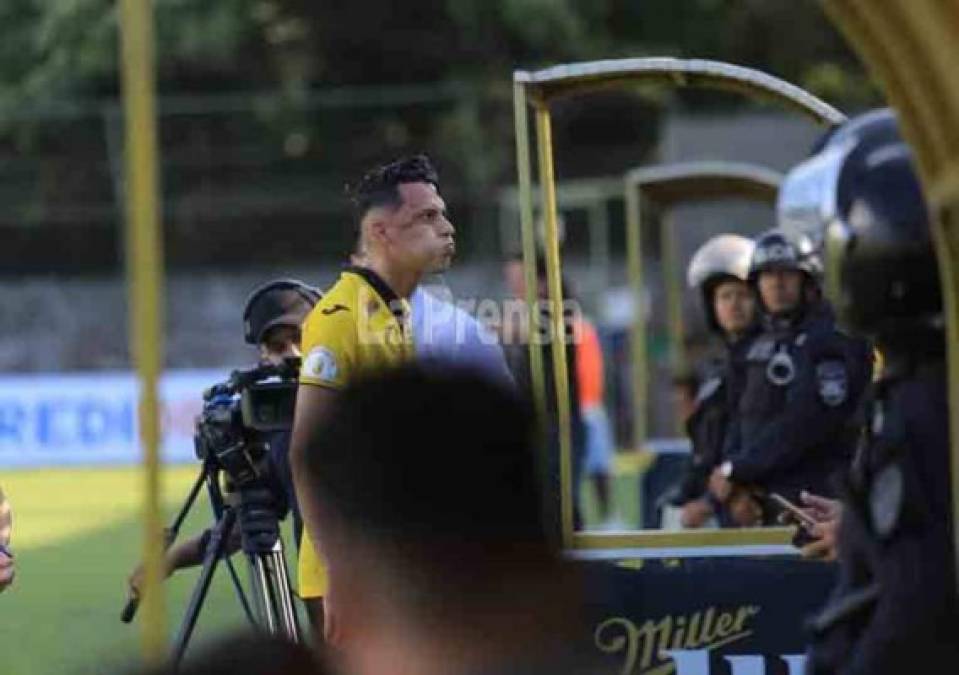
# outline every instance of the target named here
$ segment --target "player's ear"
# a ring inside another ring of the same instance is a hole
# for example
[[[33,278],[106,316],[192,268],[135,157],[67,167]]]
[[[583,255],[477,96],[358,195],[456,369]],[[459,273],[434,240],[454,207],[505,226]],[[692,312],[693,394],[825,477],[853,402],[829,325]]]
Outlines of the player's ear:
[[[381,209],[373,209],[367,215],[362,224],[364,242],[367,244],[372,243],[386,243],[389,238],[389,230],[387,213]]]

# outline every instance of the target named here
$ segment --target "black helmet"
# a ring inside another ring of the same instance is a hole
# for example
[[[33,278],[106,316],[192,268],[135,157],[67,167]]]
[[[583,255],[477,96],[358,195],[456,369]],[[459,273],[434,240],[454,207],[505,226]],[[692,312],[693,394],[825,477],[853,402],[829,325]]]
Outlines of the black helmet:
[[[818,141],[809,159],[794,167],[783,180],[777,199],[777,226],[791,233],[809,236],[815,250],[822,251],[823,240],[828,224],[842,212],[848,212],[850,195],[849,181],[853,178],[843,171],[845,160],[854,149],[865,146],[874,147],[901,142],[895,117],[889,109],[879,109],[864,114],[833,128]]]
[[[822,262],[820,256],[809,237],[803,234],[778,228],[766,231],[756,239],[749,269],[749,282],[754,285],[760,272],[785,269],[803,271],[808,278],[818,286],[822,276]]]
[[[731,234],[723,234],[711,238],[696,251],[689,264],[687,271],[687,279],[690,289],[697,289],[701,292],[707,323],[710,329],[717,331],[721,329],[716,319],[712,296],[713,292],[718,284],[725,280],[734,279],[744,282],[748,279],[749,266],[755,242],[745,237]]]
[[[818,226],[827,248],[828,287],[843,321],[853,329],[887,341],[926,328],[940,329],[942,324],[942,304],[937,265],[930,233],[928,213],[909,150],[899,135],[895,117],[889,110],[880,110],[853,119],[828,138],[820,154],[803,163],[791,173],[802,172],[807,183],[820,185],[818,209],[821,217]]]

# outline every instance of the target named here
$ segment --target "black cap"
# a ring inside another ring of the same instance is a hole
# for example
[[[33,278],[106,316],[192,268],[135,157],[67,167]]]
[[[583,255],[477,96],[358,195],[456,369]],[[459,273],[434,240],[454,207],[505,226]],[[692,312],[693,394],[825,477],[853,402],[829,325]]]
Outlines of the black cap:
[[[247,343],[253,345],[259,344],[268,330],[277,326],[300,326],[321,296],[320,292],[315,288],[298,281],[285,279],[270,282],[256,289],[248,298],[243,316],[244,324],[244,338]]]

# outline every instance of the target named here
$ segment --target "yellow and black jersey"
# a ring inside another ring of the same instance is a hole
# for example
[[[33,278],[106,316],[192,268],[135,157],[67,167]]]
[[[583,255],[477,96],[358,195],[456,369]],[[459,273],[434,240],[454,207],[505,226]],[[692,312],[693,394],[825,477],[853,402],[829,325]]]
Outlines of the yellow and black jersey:
[[[348,267],[303,322],[302,345],[303,361],[299,378],[301,384],[339,389],[365,373],[380,371],[400,364],[413,357],[414,351],[411,329],[409,304],[397,296],[381,277],[371,270],[360,267]],[[303,598],[321,597],[326,594],[327,582],[325,569],[309,537],[304,532],[298,563],[299,591]]]
[[[360,267],[348,267],[306,318],[302,329],[302,352],[304,356],[299,381],[304,384],[341,388],[362,373],[378,371],[399,364],[412,357],[413,351],[409,304],[398,297],[374,271]]]

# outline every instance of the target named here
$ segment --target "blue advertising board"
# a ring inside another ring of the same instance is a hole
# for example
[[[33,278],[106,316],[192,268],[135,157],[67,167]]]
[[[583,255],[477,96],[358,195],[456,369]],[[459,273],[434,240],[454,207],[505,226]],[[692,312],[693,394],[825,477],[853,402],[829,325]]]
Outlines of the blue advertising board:
[[[133,464],[141,460],[137,418],[137,383],[131,372],[96,372],[70,375],[55,374],[0,376],[0,467],[21,467],[110,464]],[[160,381],[161,415],[163,436],[162,455],[165,462],[195,462],[193,446],[194,417],[201,411],[203,389],[227,377],[223,370],[180,370],[167,372]]]

